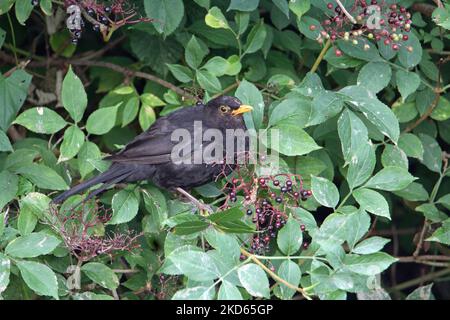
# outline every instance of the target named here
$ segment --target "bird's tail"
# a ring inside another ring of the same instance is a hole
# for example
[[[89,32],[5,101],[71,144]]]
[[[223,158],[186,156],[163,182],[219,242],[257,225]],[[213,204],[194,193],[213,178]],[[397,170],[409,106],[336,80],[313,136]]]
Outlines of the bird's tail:
[[[52,200],[53,203],[57,204],[61,203],[71,196],[79,193],[90,188],[91,187],[101,183],[104,183],[100,188],[90,193],[84,201],[88,200],[100,193],[112,185],[120,182],[124,180],[132,174],[132,169],[128,168],[117,168],[115,165],[106,171],[95,177],[77,185],[69,190],[64,192]]]

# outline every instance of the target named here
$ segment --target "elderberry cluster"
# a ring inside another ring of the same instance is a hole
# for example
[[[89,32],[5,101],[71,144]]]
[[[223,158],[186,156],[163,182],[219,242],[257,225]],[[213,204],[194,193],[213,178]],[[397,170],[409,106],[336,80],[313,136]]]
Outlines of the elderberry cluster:
[[[406,8],[395,4],[388,5],[384,1],[370,0],[357,0],[351,8],[345,13],[343,9],[339,4],[331,2],[327,3],[327,7],[334,14],[321,23],[323,29],[317,39],[318,43],[323,43],[324,39],[328,39],[333,43],[337,40],[351,41],[355,46],[364,38],[377,41],[381,45],[390,46],[392,50],[398,51],[409,38],[408,34],[411,30],[411,15]],[[335,47],[335,54],[339,57],[344,53],[339,49]],[[370,49],[370,43],[365,43],[363,47],[365,51]],[[405,46],[409,53],[413,51],[412,46]],[[316,26],[311,24],[310,29],[312,31],[316,30]]]
[[[257,231],[252,238],[250,245],[250,251],[257,254],[262,254],[269,250],[271,239],[276,238],[278,230],[287,223],[288,215],[286,211],[288,206],[298,207],[301,201],[307,200],[312,194],[312,192],[303,188],[303,184],[300,176],[291,174],[280,174],[275,176],[259,177],[252,176],[250,179],[240,176],[233,178],[226,186],[228,194],[227,200],[224,206],[228,206],[228,201],[232,202],[236,202],[238,193],[243,192],[244,198],[243,204],[246,209],[247,216],[252,217],[252,221],[255,225]],[[301,225],[303,232],[306,226]]]
[[[131,2],[124,0],[99,1],[95,0],[65,0],[66,11],[68,16],[66,22],[67,27],[71,34],[73,44],[77,44],[81,36],[87,22],[91,24],[94,31],[101,32],[105,41],[107,41],[114,30],[124,25],[152,21],[149,18],[141,17],[135,9],[135,5]]]

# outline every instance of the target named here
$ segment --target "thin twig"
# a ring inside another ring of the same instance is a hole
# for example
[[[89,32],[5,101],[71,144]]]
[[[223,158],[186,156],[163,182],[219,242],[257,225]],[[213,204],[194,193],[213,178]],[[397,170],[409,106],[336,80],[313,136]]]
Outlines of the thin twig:
[[[328,39],[321,51],[314,64],[310,71],[311,73],[315,73],[317,70],[326,53],[331,46],[331,42],[330,39]]]
[[[354,24],[358,23],[357,22],[353,16],[349,13],[341,2],[340,0],[336,0],[337,3],[342,10],[343,12],[350,21]]]
[[[260,261],[258,260],[256,256],[248,252],[242,248],[241,249],[241,253],[252,260],[254,262],[261,267],[265,271],[275,280],[296,291],[302,294],[302,296],[306,298],[308,300],[312,300],[310,296],[306,293],[304,289],[295,286],[281,278],[275,273],[272,271]]]

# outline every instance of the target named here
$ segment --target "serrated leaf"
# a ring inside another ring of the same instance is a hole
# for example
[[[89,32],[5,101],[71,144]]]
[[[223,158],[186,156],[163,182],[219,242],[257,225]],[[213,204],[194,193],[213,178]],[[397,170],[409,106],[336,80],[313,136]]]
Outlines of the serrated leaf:
[[[239,268],[237,272],[242,285],[252,296],[264,298],[270,298],[269,282],[265,273],[262,268],[255,264],[249,263]]]
[[[20,114],[13,123],[19,124],[36,133],[49,134],[56,133],[67,125],[67,122],[58,114],[54,111],[45,107],[38,107],[29,109]]]

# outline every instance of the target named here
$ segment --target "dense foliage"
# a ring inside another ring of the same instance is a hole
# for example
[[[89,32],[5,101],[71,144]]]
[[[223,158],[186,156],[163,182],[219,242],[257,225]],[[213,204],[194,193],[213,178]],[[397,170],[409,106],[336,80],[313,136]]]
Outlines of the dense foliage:
[[[0,4],[0,269],[0,297],[7,299],[252,299],[258,297],[270,299],[417,299],[450,298],[448,278],[450,271],[450,170],[448,166],[450,138],[449,65],[450,6],[445,1],[281,0],[174,0],[58,1],[2,0]],[[243,169],[233,176],[191,191],[195,197],[215,208],[213,214],[197,210],[192,204],[149,183],[114,186],[95,200],[72,210],[81,195],[69,198],[60,208],[49,204],[52,196],[106,169],[110,163],[101,159],[152,125],[156,118],[222,94],[234,95],[255,109],[245,120],[249,128],[279,130],[281,144],[272,146],[281,156],[279,168],[270,168],[270,159],[250,170]],[[366,28],[375,13],[382,15],[377,29]],[[263,166],[273,171],[267,179],[260,175]],[[368,12],[370,4],[376,4],[380,11]]]

